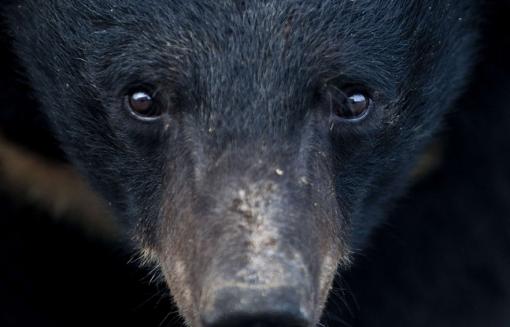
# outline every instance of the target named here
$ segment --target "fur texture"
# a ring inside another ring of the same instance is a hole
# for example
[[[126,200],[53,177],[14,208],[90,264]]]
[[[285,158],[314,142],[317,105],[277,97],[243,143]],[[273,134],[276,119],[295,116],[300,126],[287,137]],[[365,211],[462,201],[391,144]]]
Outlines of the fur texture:
[[[246,288],[271,285],[262,269],[267,264],[287,272],[302,268],[303,274],[291,273],[287,276],[306,276],[299,293],[311,324],[318,321],[338,264],[343,268],[349,265],[351,253],[361,249],[391,203],[405,187],[415,161],[462,90],[474,60],[478,31],[476,18],[477,2],[415,1],[221,1],[215,2],[191,1],[18,1],[6,11],[16,50],[26,70],[30,82],[68,157],[114,207],[117,215],[138,248],[151,255],[164,274],[184,318],[199,327],[213,297],[204,291],[225,286],[220,276]],[[332,115],[331,92],[353,86],[365,90],[374,100],[369,116],[360,123],[341,122]],[[151,124],[134,119],[125,106],[124,98],[132,89],[142,86],[153,90],[166,113],[163,119]],[[295,288],[291,277],[284,278],[287,285]]]

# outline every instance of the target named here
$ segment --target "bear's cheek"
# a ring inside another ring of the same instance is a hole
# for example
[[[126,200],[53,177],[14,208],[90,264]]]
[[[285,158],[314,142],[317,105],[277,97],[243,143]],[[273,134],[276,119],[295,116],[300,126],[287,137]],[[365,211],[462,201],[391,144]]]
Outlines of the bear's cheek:
[[[178,258],[176,258],[170,262],[163,264],[162,268],[164,276],[173,298],[178,308],[180,313],[187,322],[191,322],[193,326],[199,319],[197,313],[198,311],[194,304],[198,303],[194,299],[192,292],[194,288],[190,280],[191,272],[188,268],[185,261]]]

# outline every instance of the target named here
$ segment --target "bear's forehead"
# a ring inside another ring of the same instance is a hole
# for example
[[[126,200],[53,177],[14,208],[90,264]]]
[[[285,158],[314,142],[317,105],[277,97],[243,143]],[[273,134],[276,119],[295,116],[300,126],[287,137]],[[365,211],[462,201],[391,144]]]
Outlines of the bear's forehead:
[[[398,6],[391,2],[384,6],[377,6],[370,1],[245,1],[243,6],[240,1],[151,1],[144,2],[126,1],[109,8],[105,2],[99,11],[107,25],[104,33],[97,33],[97,38],[107,38],[99,43],[105,46],[93,49],[99,53],[98,58],[109,57],[109,68],[112,73],[125,71],[126,60],[139,62],[138,69],[148,71],[159,81],[166,78],[179,79],[195,76],[194,80],[208,80],[214,74],[230,81],[251,76],[257,83],[265,79],[268,87],[277,88],[280,83],[310,84],[312,80],[334,78],[339,74],[356,76],[359,81],[384,86],[393,84],[388,80],[398,76],[402,69],[401,59],[407,48],[407,43],[401,40],[403,25],[398,18],[404,11],[404,6]],[[143,76],[144,71],[137,71],[134,75]],[[119,45],[112,50],[112,44]],[[222,83],[213,83],[218,87]]]
[[[139,42],[145,41],[160,42],[159,45],[172,45],[179,50],[209,53],[213,51],[250,49],[255,47],[267,51],[291,47],[296,45],[318,51],[335,51],[339,48],[356,44],[366,47],[376,47],[380,44],[398,47],[403,45],[398,40],[406,26],[402,16],[406,11],[406,5],[396,5],[394,0],[383,6],[377,5],[370,1],[315,1],[311,0],[291,1],[243,1],[246,5],[240,6],[241,1],[147,1],[141,6],[139,1],[127,1],[112,7],[104,4],[99,10],[99,19],[103,18],[104,26],[108,26],[115,30],[111,35]],[[252,53],[253,56],[260,57],[259,53]]]

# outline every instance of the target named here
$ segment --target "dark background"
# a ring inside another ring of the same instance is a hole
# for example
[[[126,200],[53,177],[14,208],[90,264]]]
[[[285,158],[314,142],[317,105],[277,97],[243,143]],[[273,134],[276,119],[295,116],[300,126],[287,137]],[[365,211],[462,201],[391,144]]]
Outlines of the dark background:
[[[357,257],[353,269],[338,280],[324,322],[330,326],[510,326],[510,1],[488,1],[483,14],[485,18],[480,59],[469,87],[448,118],[444,131],[437,137],[426,174],[417,177],[411,191],[400,201],[384,226],[376,233],[369,249]],[[108,213],[75,173],[71,171],[51,135],[18,65],[10,50],[10,41],[2,27],[0,40],[0,326],[178,326],[178,319],[164,285],[151,280],[152,272],[141,269],[119,242],[114,241],[115,228],[98,222],[98,216],[107,219]]]

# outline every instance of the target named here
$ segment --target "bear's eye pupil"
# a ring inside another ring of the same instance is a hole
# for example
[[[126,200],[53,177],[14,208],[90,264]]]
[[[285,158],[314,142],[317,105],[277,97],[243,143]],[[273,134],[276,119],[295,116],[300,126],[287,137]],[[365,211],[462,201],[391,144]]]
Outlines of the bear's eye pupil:
[[[366,109],[368,105],[368,99],[362,94],[354,94],[348,98],[348,101],[351,109],[354,114],[358,115],[364,112]]]
[[[367,114],[371,104],[371,100],[367,95],[362,92],[351,92],[346,94],[345,102],[342,105],[338,106],[336,113],[340,118],[348,120],[355,120],[362,119]]]
[[[129,95],[129,105],[132,111],[137,114],[144,115],[150,115],[151,109],[153,104],[153,100],[151,96],[146,92],[142,91],[138,91]]]

